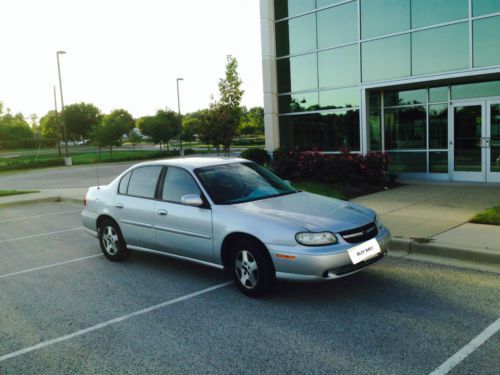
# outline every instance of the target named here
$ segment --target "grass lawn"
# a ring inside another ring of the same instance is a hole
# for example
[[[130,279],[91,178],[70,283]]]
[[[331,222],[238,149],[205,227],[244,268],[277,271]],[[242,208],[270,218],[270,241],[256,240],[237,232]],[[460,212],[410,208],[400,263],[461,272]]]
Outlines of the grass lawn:
[[[39,192],[37,191],[27,191],[9,190],[0,190],[0,197],[25,194],[34,193]]]
[[[158,150],[113,150],[112,158],[108,150],[103,150],[100,155],[96,152],[71,153],[72,161],[74,165],[88,164],[108,162],[116,162],[125,161],[144,160],[170,157],[175,156],[164,150],[161,152]],[[0,158],[0,171],[8,171],[50,167],[53,166],[64,166],[63,159],[58,157],[57,153],[55,154],[43,154],[38,156],[37,160],[34,160],[33,156],[21,156],[14,158]]]
[[[499,225],[500,227],[500,206],[497,206],[490,208],[476,214],[470,221],[471,223],[484,224],[495,225]]]

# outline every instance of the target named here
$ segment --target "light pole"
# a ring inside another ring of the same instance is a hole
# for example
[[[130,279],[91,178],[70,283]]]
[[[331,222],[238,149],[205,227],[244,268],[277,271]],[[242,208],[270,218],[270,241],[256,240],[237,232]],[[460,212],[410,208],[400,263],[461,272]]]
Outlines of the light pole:
[[[179,120],[180,118],[180,105],[179,86],[179,81],[183,81],[183,78],[178,78],[176,79],[177,89],[177,96],[178,106],[178,110]],[[180,143],[180,155],[183,156],[184,154],[182,142],[182,121],[179,135]]]
[[[62,55],[67,53],[64,51],[58,51],[56,52],[57,60],[58,71],[59,81],[60,90],[61,102],[61,113],[63,125],[64,132],[65,152],[65,156],[67,160],[69,160],[68,143],[67,132],[67,128],[64,109],[63,93],[62,86],[61,73],[60,68],[59,55]],[[68,163],[68,161],[65,162]]]

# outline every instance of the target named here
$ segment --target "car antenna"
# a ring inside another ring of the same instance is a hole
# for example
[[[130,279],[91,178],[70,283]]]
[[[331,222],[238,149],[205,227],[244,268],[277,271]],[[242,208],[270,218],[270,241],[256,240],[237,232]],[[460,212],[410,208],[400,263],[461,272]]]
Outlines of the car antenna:
[[[96,175],[97,183],[97,187],[98,191],[100,189],[99,184],[99,176],[98,169],[98,165],[96,162],[95,166],[96,168]]]

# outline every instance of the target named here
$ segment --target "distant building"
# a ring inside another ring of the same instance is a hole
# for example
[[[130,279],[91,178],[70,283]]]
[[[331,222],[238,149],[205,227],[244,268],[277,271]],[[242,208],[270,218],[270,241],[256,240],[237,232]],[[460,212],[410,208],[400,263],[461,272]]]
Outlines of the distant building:
[[[500,0],[261,0],[261,22],[265,104],[266,148],[271,151],[281,146],[337,152],[341,149],[348,149],[354,152],[385,151],[390,155],[392,170],[425,179],[465,181],[500,182]]]

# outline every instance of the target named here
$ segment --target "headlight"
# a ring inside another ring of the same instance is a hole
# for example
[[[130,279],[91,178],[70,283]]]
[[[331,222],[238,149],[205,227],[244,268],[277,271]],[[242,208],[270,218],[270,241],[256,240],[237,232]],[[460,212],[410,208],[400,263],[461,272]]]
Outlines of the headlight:
[[[382,229],[383,227],[383,225],[378,216],[379,215],[375,215],[374,220],[378,228],[378,229]]]
[[[307,246],[317,246],[333,244],[338,243],[337,239],[333,233],[329,232],[311,233],[313,232],[300,232],[295,235],[295,238],[298,243]]]

